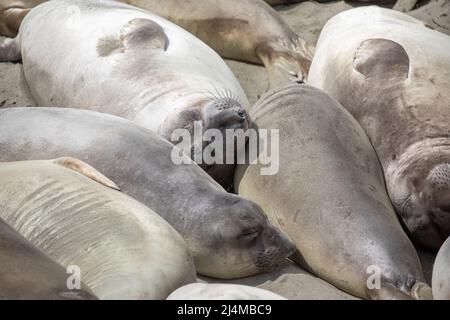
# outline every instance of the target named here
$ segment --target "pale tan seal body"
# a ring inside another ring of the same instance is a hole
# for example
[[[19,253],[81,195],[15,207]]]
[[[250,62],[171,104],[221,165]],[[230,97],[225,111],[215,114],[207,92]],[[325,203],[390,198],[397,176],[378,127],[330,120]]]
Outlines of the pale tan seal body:
[[[16,36],[18,32],[23,19],[30,10],[34,7],[46,1],[47,0],[2,0],[0,3],[0,36],[12,37]]]
[[[270,291],[254,287],[244,285],[228,284],[216,284],[194,283],[181,287],[170,294],[167,300],[287,300],[283,297]]]
[[[261,0],[186,0],[181,3],[177,0],[120,0],[122,1],[151,11],[181,26],[195,35],[219,53],[221,57],[265,65],[269,73],[269,77],[272,87],[287,81],[302,82],[306,78],[312,58],[313,45],[308,44],[298,35],[289,26],[275,10]]]
[[[416,251],[403,230],[386,193],[381,169],[375,152],[360,126],[343,107],[320,90],[304,85],[291,85],[273,90],[261,98],[250,112],[258,129],[278,129],[280,162],[278,174],[264,176],[260,174],[260,165],[238,166],[235,183],[239,194],[260,204],[268,215],[270,221],[276,225],[292,239],[300,252],[294,259],[323,279],[357,297],[379,299],[396,299],[407,298],[411,295],[418,296],[416,290],[425,288],[423,272]],[[368,286],[369,277],[376,270],[380,275],[380,288]]]
[[[432,280],[433,298],[437,300],[450,300],[450,237],[444,243],[440,249],[436,257],[433,268]]]
[[[90,290],[86,286],[82,285],[80,289],[68,290],[67,281],[69,276],[64,268],[52,260],[29,242],[7,224],[4,220],[0,218],[0,300],[61,300],[72,299],[76,300],[87,299],[96,299]]]
[[[322,31],[309,76],[310,84],[323,90],[342,103],[360,123],[375,147],[383,168],[389,195],[397,211],[416,243],[428,248],[437,250],[450,233],[450,37],[425,27],[423,23],[407,15],[391,10],[374,7],[362,7],[340,13],[331,19]]]
[[[77,266],[81,273],[81,280],[101,299],[165,299],[172,291],[188,283],[195,282],[196,274],[193,260],[183,239],[170,225],[152,210],[113,188],[117,188],[114,183],[84,162],[71,158],[60,158],[56,160],[0,163],[0,180],[2,184],[0,191],[0,217],[30,242],[63,267]]]

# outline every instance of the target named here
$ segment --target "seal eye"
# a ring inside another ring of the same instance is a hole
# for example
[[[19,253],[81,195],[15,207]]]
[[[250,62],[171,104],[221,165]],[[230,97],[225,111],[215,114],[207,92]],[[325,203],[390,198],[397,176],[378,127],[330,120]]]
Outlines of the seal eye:
[[[239,235],[239,239],[246,240],[246,241],[250,241],[256,239],[258,237],[259,233],[257,230],[248,230]]]
[[[245,118],[245,111],[241,110],[238,111],[238,116],[242,118]]]

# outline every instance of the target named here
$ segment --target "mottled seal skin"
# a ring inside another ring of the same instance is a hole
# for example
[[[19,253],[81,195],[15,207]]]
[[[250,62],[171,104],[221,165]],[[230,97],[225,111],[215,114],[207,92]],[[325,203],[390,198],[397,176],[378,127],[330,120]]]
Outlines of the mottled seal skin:
[[[228,284],[216,284],[194,283],[182,287],[170,294],[167,300],[287,300],[286,298],[267,290],[244,285]]]
[[[0,47],[0,60],[16,60],[22,58],[24,74],[32,94],[39,106],[53,107],[57,106],[89,109],[112,114],[126,118],[156,132],[173,143],[180,142],[171,135],[177,129],[186,129],[193,135],[194,121],[201,121],[204,130],[209,129],[248,129],[250,121],[245,110],[249,108],[249,103],[238,81],[220,56],[205,44],[188,32],[163,18],[138,8],[112,1],[57,0],[44,3],[32,9],[22,22],[20,34],[13,40],[7,39]],[[203,167],[220,183],[225,186],[233,180],[234,166],[216,164],[224,170],[216,170],[215,165]]]
[[[67,280],[69,276],[64,268],[52,260],[29,242],[7,224],[4,220],[0,218],[0,300],[89,300],[96,299],[92,292],[84,285],[79,289],[69,290],[67,286]]]
[[[183,239],[171,226],[152,210],[128,196],[107,186],[113,186],[110,180],[103,176],[96,170],[80,160],[65,157],[54,160],[21,161],[0,164],[0,179],[2,186],[0,193],[0,217],[35,246],[64,267],[78,266],[81,272],[81,280],[101,299],[165,299],[173,290],[196,280],[194,261]]]
[[[310,84],[324,90],[343,104],[360,123],[374,145],[382,165],[390,198],[414,241],[425,248],[437,250],[450,233],[450,121],[450,37],[425,27],[421,22],[404,14],[391,10],[374,7],[364,7],[343,12],[332,18],[322,30],[309,78]]]
[[[122,1],[148,10],[172,21],[194,34],[219,53],[223,57],[253,63],[265,65],[269,73],[270,85],[273,87],[290,81],[303,82],[307,75],[312,58],[313,46],[308,44],[298,35],[289,26],[275,10],[261,0],[184,0],[182,4],[177,0],[122,0]]]
[[[423,273],[416,251],[402,228],[386,193],[381,168],[375,152],[361,127],[341,105],[320,90],[304,85],[292,85],[276,89],[263,96],[250,112],[258,129],[279,129],[279,172],[273,176],[261,175],[259,165],[238,166],[235,185],[239,194],[258,203],[269,216],[269,220],[292,239],[299,251],[292,259],[323,279],[351,294],[362,298],[383,299],[396,299],[407,298],[425,287]],[[381,289],[368,289],[367,282],[371,266],[377,266],[381,274]]]
[[[432,280],[433,298],[437,300],[450,300],[450,237],[444,243],[440,249],[436,257],[433,268]]]
[[[259,206],[236,195],[229,194],[195,164],[187,165],[174,165],[171,159],[172,145],[154,133],[127,120],[113,116],[90,111],[54,108],[12,108],[0,110],[0,161],[7,161],[56,158],[65,155],[79,158],[91,164],[118,184],[122,192],[131,196],[156,211],[182,235],[194,256],[198,273],[218,278],[233,278],[244,277],[271,269],[294,251],[293,244],[269,223],[266,216]]]

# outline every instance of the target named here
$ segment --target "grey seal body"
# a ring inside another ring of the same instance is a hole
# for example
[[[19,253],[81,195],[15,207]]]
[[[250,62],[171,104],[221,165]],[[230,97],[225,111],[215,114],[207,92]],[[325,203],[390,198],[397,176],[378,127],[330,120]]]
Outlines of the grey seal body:
[[[343,12],[332,18],[322,30],[309,77],[309,83],[323,90],[339,101],[360,123],[372,142],[380,159],[384,172],[389,195],[395,207],[415,242],[429,249],[437,250],[450,234],[450,132],[448,124],[450,120],[450,37],[426,27],[422,22],[396,11],[374,7],[364,7]]]
[[[93,293],[83,284],[81,289],[68,290],[67,282],[69,275],[63,267],[48,257],[7,224],[4,220],[0,218],[0,300],[60,300],[73,299],[77,300],[86,299],[95,299]]]
[[[259,206],[236,195],[228,193],[195,164],[185,165],[175,165],[170,157],[174,147],[156,134],[124,119],[96,112],[64,108],[13,108],[0,110],[0,161],[7,161],[56,158],[62,156],[76,157],[91,164],[115,182],[120,188],[122,192],[131,196],[154,210],[173,226],[183,236],[194,256],[198,273],[220,278],[233,278],[246,276],[268,270],[293,252],[292,243],[267,222],[267,218]]]
[[[180,142],[172,135],[177,129],[186,130],[194,137],[194,122],[201,122],[203,131],[210,129],[226,130],[247,129],[250,122],[246,112],[249,107],[249,103],[242,88],[232,72],[218,54],[197,38],[178,26],[150,12],[118,2],[103,0],[57,0],[46,2],[32,9],[23,20],[18,36],[14,40],[6,39],[0,46],[0,61],[22,59],[25,78],[32,94],[39,106],[54,107],[68,107],[94,110],[112,114],[126,118],[159,134],[173,143]],[[235,166],[216,163],[208,165],[201,159],[203,168],[212,174],[217,181],[225,186],[232,180]]]
[[[72,158],[64,157],[53,160],[19,161],[0,164],[0,179],[2,186],[0,193],[0,218],[5,220],[10,226],[52,259],[72,272],[74,276],[85,283],[101,299],[165,299],[174,289],[195,281],[196,275],[193,259],[183,239],[169,224],[153,211],[125,194],[113,189],[117,188],[112,182],[86,163]]]
[[[260,204],[274,224],[284,231],[295,243],[299,252],[294,258],[296,262],[306,267],[320,277],[339,288],[359,297],[378,299],[391,299],[408,298],[414,286],[422,288],[423,272],[416,251],[403,230],[385,191],[382,173],[376,154],[360,126],[343,107],[320,90],[308,86],[292,85],[274,90],[264,95],[250,112],[258,129],[279,129],[279,172],[274,175],[261,175],[258,166],[238,166],[235,184],[239,194]],[[375,271],[379,272],[381,289],[370,288],[370,277]]]
[[[286,298],[267,290],[244,285],[230,284],[216,284],[194,283],[180,288],[171,293],[167,299],[168,300],[286,300]]]
[[[450,237],[444,243],[440,249],[436,257],[433,268],[432,280],[433,298],[437,300],[450,300]]]

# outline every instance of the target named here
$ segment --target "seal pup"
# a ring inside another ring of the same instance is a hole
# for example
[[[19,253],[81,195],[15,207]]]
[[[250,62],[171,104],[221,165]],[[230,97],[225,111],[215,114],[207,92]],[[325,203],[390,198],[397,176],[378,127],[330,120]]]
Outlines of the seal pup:
[[[115,184],[92,167],[81,161],[73,158],[64,157],[53,160],[11,162],[0,164],[0,179],[2,186],[0,193],[0,217],[25,238],[56,262],[69,269],[101,299],[164,299],[175,289],[196,280],[196,274],[193,260],[183,239],[169,224],[153,211],[137,201],[119,191]]]
[[[250,113],[258,130],[279,130],[279,149],[273,142],[269,148],[280,153],[279,172],[273,175],[260,175],[260,165],[238,165],[235,184],[237,193],[258,203],[269,216],[269,220],[293,240],[299,252],[291,258],[331,284],[357,297],[376,299],[396,299],[421,298],[432,290],[425,284],[422,268],[416,251],[402,228],[386,193],[381,168],[375,152],[361,127],[341,105],[320,90],[306,85],[290,85],[273,90],[263,96],[253,108]]]
[[[230,284],[216,284],[192,283],[176,290],[170,294],[167,300],[287,300],[286,298],[267,290],[244,285]]]
[[[264,64],[269,74],[270,86],[277,86],[287,81],[302,82],[306,79],[312,58],[313,45],[307,43],[297,34],[288,25],[275,10],[262,0],[185,0],[181,6],[178,0],[122,0],[122,1],[145,9],[164,17],[189,31],[202,40],[225,58],[258,64]]]
[[[201,123],[203,132],[209,129],[216,129],[221,131],[241,129],[245,131],[250,123],[246,110],[250,105],[237,79],[219,55],[201,41],[180,27],[152,13],[121,3],[103,0],[84,1],[80,0],[57,0],[44,3],[32,9],[22,22],[20,34],[14,39],[6,39],[0,46],[0,60],[22,60],[25,77],[32,95],[39,106],[56,107],[60,106],[95,110],[123,117],[156,132],[176,145],[181,140],[171,135],[178,130],[184,130],[191,134],[191,156],[196,159],[203,168],[225,187],[233,180],[234,164],[205,163],[204,159],[197,160],[194,134],[195,122]],[[224,149],[228,144],[227,139],[223,139]]]
[[[437,300],[450,300],[450,237],[444,243],[440,249],[436,257],[433,268],[432,278],[432,282],[433,298]]]
[[[415,243],[431,250],[437,250],[450,233],[450,119],[450,37],[425,27],[423,23],[401,12],[375,7],[363,7],[343,12],[332,18],[322,30],[309,78],[310,84],[323,90],[339,101],[360,123],[377,151],[384,171],[388,192],[396,210]]]
[[[227,192],[195,164],[174,164],[170,155],[177,150],[170,143],[154,133],[127,120],[106,114],[82,110],[63,108],[9,108],[0,110],[0,161],[8,161],[50,159],[66,155],[78,158],[91,164],[118,184],[122,192],[131,196],[154,210],[173,226],[184,238],[194,257],[198,273],[212,277],[229,279],[249,276],[269,270],[289,256],[295,249],[290,241],[269,223],[265,214],[258,205],[239,196]]]
[[[74,288],[70,290],[67,285],[67,280],[69,276],[64,268],[52,260],[35,247],[7,224],[0,217],[0,300],[74,300],[95,299],[93,293],[84,285],[79,289]]]

